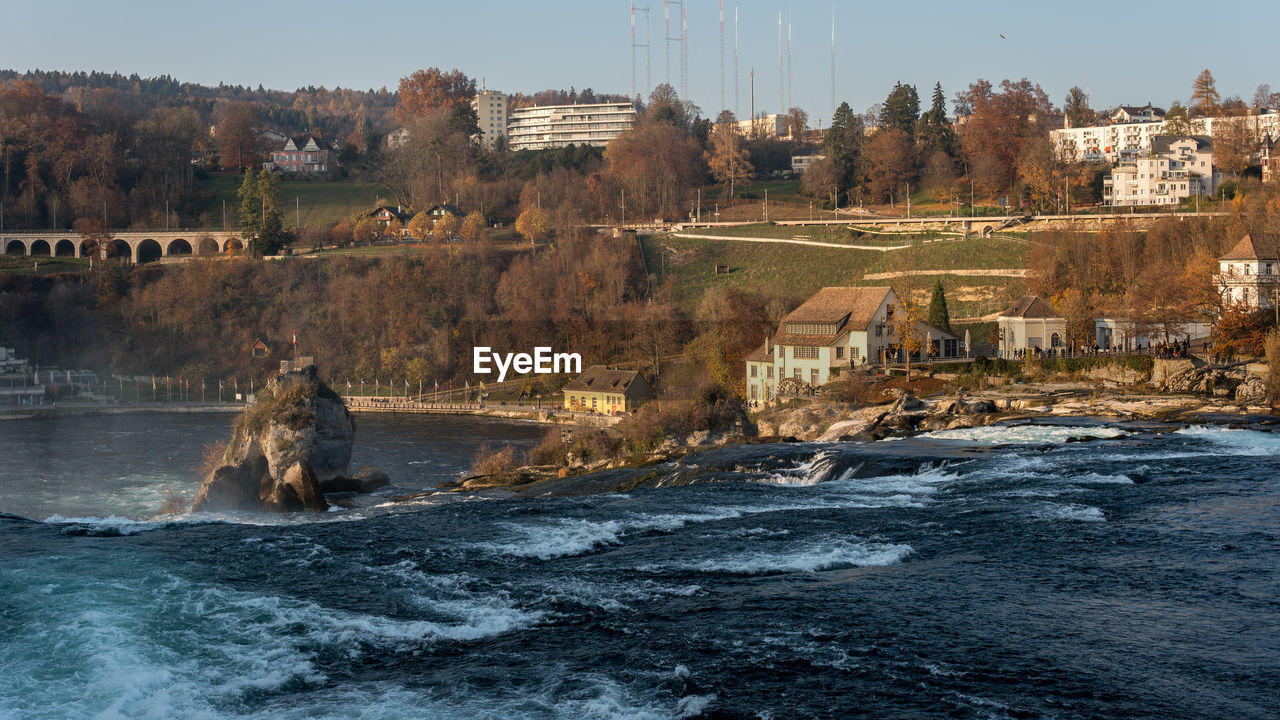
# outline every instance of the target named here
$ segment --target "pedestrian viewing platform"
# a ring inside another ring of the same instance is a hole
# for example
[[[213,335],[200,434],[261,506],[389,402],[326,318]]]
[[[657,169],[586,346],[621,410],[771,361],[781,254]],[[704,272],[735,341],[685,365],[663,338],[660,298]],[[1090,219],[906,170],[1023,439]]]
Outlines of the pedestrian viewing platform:
[[[417,399],[410,397],[343,396],[344,401],[349,411],[361,413],[458,414],[474,415],[549,423],[599,427],[613,426],[624,417],[595,413],[574,412],[564,409],[562,402],[550,401],[530,404],[520,403],[477,401],[466,402]]]

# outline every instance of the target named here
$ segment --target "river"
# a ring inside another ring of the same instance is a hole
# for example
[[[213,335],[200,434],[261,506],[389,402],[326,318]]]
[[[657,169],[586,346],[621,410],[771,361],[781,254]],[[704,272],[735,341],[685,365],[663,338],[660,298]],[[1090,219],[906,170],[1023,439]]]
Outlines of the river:
[[[426,489],[463,471],[481,444],[507,442],[530,448],[545,431],[537,426],[453,416],[359,417],[354,465],[380,465],[396,485],[355,508],[301,516],[208,516],[149,521],[167,486],[190,493],[202,443],[227,434],[228,416],[137,415],[12,421],[1,425],[0,531],[0,718],[760,718],[915,717],[1002,718],[1273,718],[1280,691],[1280,437],[1262,427],[1032,423],[946,432],[875,443],[752,445],[701,453],[657,469],[643,490],[574,496],[511,498],[495,494],[434,496],[396,504],[390,497]]]

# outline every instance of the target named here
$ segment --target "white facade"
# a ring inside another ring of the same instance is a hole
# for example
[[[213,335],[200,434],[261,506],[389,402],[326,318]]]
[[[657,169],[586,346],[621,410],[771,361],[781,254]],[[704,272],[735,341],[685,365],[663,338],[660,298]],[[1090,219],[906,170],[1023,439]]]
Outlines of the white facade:
[[[498,138],[507,136],[507,125],[509,117],[509,99],[505,94],[497,91],[482,90],[471,100],[471,105],[477,116],[478,125],[481,131],[481,141],[485,148],[492,149]]]
[[[748,137],[786,138],[790,137],[786,116],[777,114],[760,114],[753,120],[741,120],[736,122],[740,132]]]
[[[1014,358],[1019,352],[1065,348],[1066,320],[1047,303],[1036,296],[1030,295],[1021,298],[997,317],[1000,358]]]
[[[616,137],[633,126],[636,118],[636,110],[630,102],[581,105],[541,106],[514,109],[511,113],[507,132],[511,150],[537,150],[561,148],[573,145],[603,147]]]
[[[1280,235],[1247,235],[1230,251],[1219,259],[1219,273],[1215,279],[1222,295],[1223,305],[1240,305],[1250,311],[1265,308],[1271,308],[1280,289]]]
[[[1077,160],[1115,162],[1123,158],[1137,155],[1149,148],[1152,140],[1157,136],[1166,134],[1164,121],[1141,121],[1050,130],[1051,139],[1055,146],[1071,148]],[[1263,114],[1245,116],[1241,118],[1195,118],[1190,121],[1191,134],[1213,136],[1215,122],[1226,120],[1244,120],[1247,128],[1262,138],[1269,132],[1274,137],[1280,137],[1280,114],[1269,112]]]
[[[1171,341],[1193,340],[1208,337],[1211,329],[1208,323],[1178,323],[1167,328],[1167,332],[1157,328],[1143,328],[1119,319],[1105,317],[1095,319],[1095,341],[1099,349],[1115,349],[1123,351],[1131,351],[1141,347],[1150,349],[1153,337],[1158,343],[1166,340]]]
[[[791,169],[794,173],[801,174],[808,170],[814,163],[820,160],[826,159],[825,155],[817,153],[798,153],[791,156]]]
[[[1136,157],[1118,162],[1103,181],[1103,204],[1116,206],[1176,205],[1188,197],[1212,195],[1219,179],[1213,168],[1213,149],[1208,137],[1174,136],[1158,136],[1153,139],[1149,150]]]

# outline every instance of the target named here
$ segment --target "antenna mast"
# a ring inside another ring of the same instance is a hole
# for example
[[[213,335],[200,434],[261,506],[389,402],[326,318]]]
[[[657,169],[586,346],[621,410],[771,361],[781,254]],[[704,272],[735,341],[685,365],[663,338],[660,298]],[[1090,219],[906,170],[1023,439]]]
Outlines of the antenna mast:
[[[739,89],[740,85],[739,68],[739,7],[735,6],[734,11],[735,31],[734,54],[734,110],[735,118],[740,119],[740,108]]]
[[[832,8],[831,37],[830,77],[831,83],[831,112],[833,116],[836,108],[836,85],[835,81],[836,61],[836,48],[835,44],[836,34],[836,10],[834,2]]]
[[[719,15],[720,65],[720,103],[722,111],[726,108],[725,85],[725,59],[724,36],[724,0],[720,0],[719,5]]]
[[[787,34],[787,100],[786,105],[788,109],[793,106],[793,98],[792,93],[793,89],[792,56],[792,23],[793,9],[789,7],[788,15]]]
[[[646,94],[651,88],[649,44],[650,40],[649,6],[645,6],[638,9],[632,1],[630,8],[631,41],[632,57],[632,96],[637,95],[636,76],[637,72],[636,65],[636,48],[644,47],[646,56],[646,75],[645,90]],[[645,16],[646,37],[644,43],[637,43],[636,38],[636,23],[635,16],[637,12],[642,12]]]
[[[778,17],[778,61],[779,83],[779,106],[778,115],[785,115],[784,72],[782,36],[782,14],[779,10]]]

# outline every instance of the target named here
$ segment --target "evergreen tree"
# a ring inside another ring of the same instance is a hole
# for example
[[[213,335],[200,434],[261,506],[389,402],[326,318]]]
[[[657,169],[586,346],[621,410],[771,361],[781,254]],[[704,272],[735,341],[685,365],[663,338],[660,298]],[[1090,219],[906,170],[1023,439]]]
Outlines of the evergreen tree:
[[[922,155],[927,158],[938,151],[952,157],[955,155],[955,137],[946,113],[946,103],[940,82],[934,88],[931,108],[922,114],[917,125],[917,141],[921,147]]]
[[[283,228],[279,212],[279,177],[266,170],[262,170],[255,176],[252,171],[246,171],[238,196],[240,201],[239,216],[242,236],[246,239],[249,252],[256,257],[277,253],[289,241],[289,235]]]
[[[945,292],[940,278],[936,279],[927,313],[926,321],[930,324],[947,332],[952,332]]]
[[[914,137],[920,112],[919,98],[915,87],[910,85],[904,85],[899,82],[894,87],[881,107],[879,121],[881,127],[896,127],[906,133],[908,137]]]
[[[239,206],[238,215],[240,228],[244,237],[248,239],[256,235],[261,229],[261,204],[254,170],[246,170],[242,184],[238,192]]]
[[[841,193],[862,185],[864,176],[862,155],[864,136],[864,125],[861,117],[854,113],[847,102],[842,102],[833,115],[832,124],[824,139],[823,146],[824,154],[834,163],[839,179],[839,189]]]

